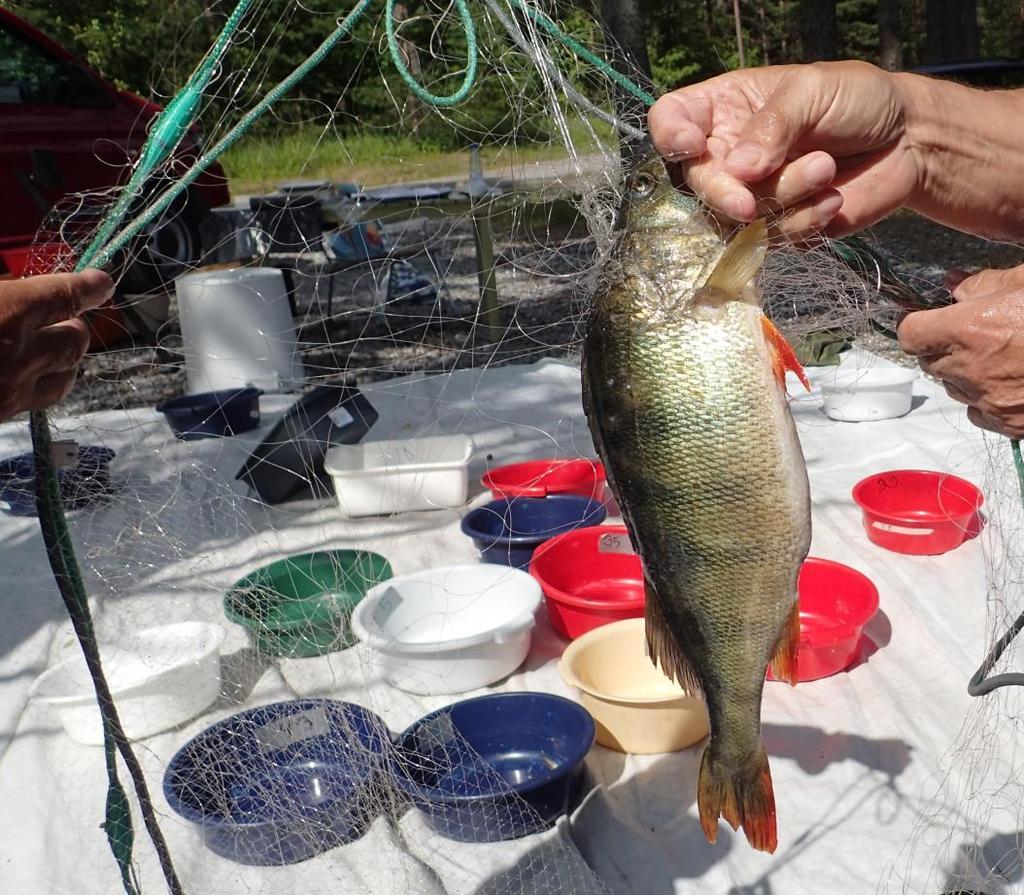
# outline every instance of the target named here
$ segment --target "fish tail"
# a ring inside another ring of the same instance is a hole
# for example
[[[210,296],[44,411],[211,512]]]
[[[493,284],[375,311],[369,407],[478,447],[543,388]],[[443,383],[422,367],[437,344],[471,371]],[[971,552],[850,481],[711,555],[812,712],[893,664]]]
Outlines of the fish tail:
[[[767,755],[761,744],[748,762],[738,769],[718,761],[710,748],[705,749],[698,778],[698,804],[701,826],[709,842],[714,843],[717,837],[719,816],[723,818],[736,830],[741,826],[751,846],[757,850],[773,853],[777,847],[776,813],[773,789]]]

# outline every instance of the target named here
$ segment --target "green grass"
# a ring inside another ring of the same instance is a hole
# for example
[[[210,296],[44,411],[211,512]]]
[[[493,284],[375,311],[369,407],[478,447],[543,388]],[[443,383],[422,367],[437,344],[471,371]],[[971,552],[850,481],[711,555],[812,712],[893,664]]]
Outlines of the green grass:
[[[244,139],[221,158],[228,176],[231,193],[239,195],[271,190],[283,181],[301,179],[326,180],[372,186],[411,181],[448,178],[464,179],[468,176],[469,152],[445,150],[404,136],[370,133],[345,136],[300,128],[273,137],[258,135]],[[484,168],[508,168],[512,165],[565,158],[566,152],[560,143],[519,146],[483,146],[480,153]]]

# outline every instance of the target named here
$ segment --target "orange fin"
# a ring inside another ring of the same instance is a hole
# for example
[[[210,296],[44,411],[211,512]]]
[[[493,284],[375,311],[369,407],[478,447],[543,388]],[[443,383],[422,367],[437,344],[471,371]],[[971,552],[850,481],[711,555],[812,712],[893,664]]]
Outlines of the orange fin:
[[[676,682],[687,694],[699,698],[703,698],[703,685],[693,666],[681,650],[672,635],[649,580],[645,578],[645,628],[648,651],[651,658],[660,668],[665,675]]]
[[[780,384],[784,384],[786,370],[792,370],[808,392],[811,388],[809,381],[792,347],[767,316],[762,315],[761,320],[763,332],[768,343],[772,356],[773,368],[777,379]]]
[[[709,842],[714,843],[717,837],[719,816],[723,818],[736,830],[742,827],[750,845],[757,850],[773,853],[777,846],[776,813],[772,782],[766,753],[762,744],[746,765],[738,769],[724,767],[712,755],[710,747],[703,754],[698,780],[698,804],[701,826]]]
[[[800,635],[800,621],[799,602],[795,601],[791,612],[784,625],[771,660],[771,666],[772,674],[775,680],[787,682],[794,686],[798,681],[798,658]]]

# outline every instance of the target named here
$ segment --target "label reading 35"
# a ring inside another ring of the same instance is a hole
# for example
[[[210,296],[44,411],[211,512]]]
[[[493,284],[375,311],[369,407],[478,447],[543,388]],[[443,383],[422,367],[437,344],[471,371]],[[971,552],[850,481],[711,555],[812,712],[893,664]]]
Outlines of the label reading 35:
[[[607,533],[601,535],[599,539],[598,548],[599,553],[633,554],[635,552],[630,541],[628,534],[624,533]]]

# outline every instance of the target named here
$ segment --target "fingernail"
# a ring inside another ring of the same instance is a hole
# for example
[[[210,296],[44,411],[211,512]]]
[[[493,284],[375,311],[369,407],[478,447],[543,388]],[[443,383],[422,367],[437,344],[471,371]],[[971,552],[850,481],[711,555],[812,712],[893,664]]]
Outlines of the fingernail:
[[[822,186],[830,182],[834,177],[836,173],[836,169],[835,162],[828,156],[822,155],[812,158],[807,164],[805,170],[805,177],[808,183],[813,186]]]
[[[817,205],[817,211],[820,216],[829,220],[839,211],[843,204],[843,198],[841,194],[837,192],[833,192],[821,200]]]
[[[693,157],[700,154],[701,150],[694,144],[693,135],[690,131],[683,130],[674,134],[670,141],[669,151],[669,158],[675,160]]]
[[[741,193],[731,193],[724,196],[721,202],[722,210],[735,220],[740,221],[745,221],[750,219],[751,215],[748,209],[747,197]]]
[[[726,160],[726,166],[731,169],[756,167],[760,162],[763,156],[763,150],[757,144],[745,143],[737,146],[731,151]]]

